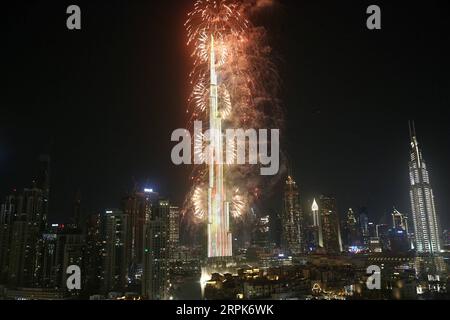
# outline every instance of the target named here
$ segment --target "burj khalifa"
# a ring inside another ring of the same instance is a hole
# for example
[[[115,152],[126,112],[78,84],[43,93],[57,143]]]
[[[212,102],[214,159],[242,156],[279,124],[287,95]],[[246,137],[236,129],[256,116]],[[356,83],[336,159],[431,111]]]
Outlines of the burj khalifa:
[[[208,156],[209,184],[208,185],[208,223],[207,227],[208,239],[208,257],[211,258],[232,256],[232,236],[230,230],[230,204],[227,200],[226,195],[226,190],[224,185],[223,146],[222,117],[219,110],[218,87],[218,79],[216,71],[216,64],[214,44],[214,39],[211,35],[210,62],[210,87],[209,110],[210,134],[210,146]]]

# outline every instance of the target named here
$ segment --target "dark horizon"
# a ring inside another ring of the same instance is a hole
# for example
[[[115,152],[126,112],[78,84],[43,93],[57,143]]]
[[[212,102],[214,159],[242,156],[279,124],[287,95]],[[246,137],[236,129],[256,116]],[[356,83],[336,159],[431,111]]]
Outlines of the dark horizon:
[[[7,85],[3,96],[0,120],[0,196],[2,200],[13,187],[20,190],[31,185],[40,153],[49,153],[52,159],[50,221],[69,220],[75,195],[80,189],[84,214],[120,205],[120,200],[135,182],[154,189],[181,206],[189,185],[189,168],[174,166],[170,160],[170,134],[174,129],[184,127],[187,120],[185,114],[189,89],[188,76],[191,61],[185,43],[184,23],[191,0],[159,3],[109,1],[91,3],[79,0],[82,11],[82,30],[71,32],[65,26],[67,1],[41,4],[19,1],[7,7],[4,81]],[[349,207],[367,206],[370,218],[376,222],[394,206],[401,212],[411,214],[408,175],[409,142],[408,120],[415,120],[417,134],[430,175],[443,230],[450,226],[450,168],[450,129],[446,110],[450,101],[450,64],[448,4],[431,0],[426,6],[414,7],[380,1],[378,5],[383,8],[382,31],[369,31],[365,27],[367,1],[350,1],[345,3],[276,1],[276,5],[262,12],[259,20],[268,30],[282,81],[282,100],[286,110],[285,144],[292,164],[293,175],[300,187],[302,202],[306,203],[322,193],[336,195],[341,218]],[[280,210],[282,190],[280,186],[267,201],[269,211]]]

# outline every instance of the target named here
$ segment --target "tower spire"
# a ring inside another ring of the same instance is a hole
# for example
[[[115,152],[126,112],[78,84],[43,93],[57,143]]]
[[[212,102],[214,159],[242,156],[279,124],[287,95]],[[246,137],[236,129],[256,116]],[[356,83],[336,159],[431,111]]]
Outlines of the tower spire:
[[[413,138],[416,137],[415,123],[414,120],[409,120],[408,122],[409,128],[410,140],[413,141]]]

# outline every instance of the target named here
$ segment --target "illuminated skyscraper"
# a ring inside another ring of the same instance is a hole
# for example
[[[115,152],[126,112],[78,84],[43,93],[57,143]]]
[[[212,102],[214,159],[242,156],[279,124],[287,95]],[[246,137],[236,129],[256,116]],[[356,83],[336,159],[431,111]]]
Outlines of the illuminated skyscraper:
[[[291,176],[288,176],[285,185],[282,214],[281,218],[282,228],[282,240],[284,249],[294,254],[303,253],[305,248],[303,229],[303,216],[300,204],[299,191],[295,181]]]
[[[438,221],[435,207],[433,191],[430,182],[428,171],[419,146],[416,135],[414,122],[410,122],[410,132],[411,146],[409,167],[410,181],[410,194],[415,237],[415,247],[418,253],[438,253],[441,249],[440,245]]]
[[[314,244],[317,250],[318,247],[323,247],[323,238],[322,227],[322,223],[320,218],[319,207],[315,199],[314,198],[313,203],[311,209],[312,211],[313,223],[312,227],[314,243]]]
[[[208,158],[209,174],[208,197],[208,257],[223,257],[232,256],[232,236],[229,227],[229,209],[230,205],[226,198],[226,191],[224,186],[223,151],[222,117],[219,111],[218,100],[218,87],[216,69],[214,42],[214,38],[211,36],[210,65],[210,101],[209,105],[210,137],[210,150]]]
[[[169,258],[173,259],[175,257],[178,250],[180,234],[180,211],[179,207],[175,206],[170,206],[168,217],[168,236]]]

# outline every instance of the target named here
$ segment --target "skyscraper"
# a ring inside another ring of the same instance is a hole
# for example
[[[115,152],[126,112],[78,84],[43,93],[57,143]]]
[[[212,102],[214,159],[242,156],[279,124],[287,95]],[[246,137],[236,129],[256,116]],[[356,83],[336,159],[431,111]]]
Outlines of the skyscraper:
[[[380,243],[381,247],[383,251],[388,251],[389,249],[389,226],[386,224],[382,224],[384,223],[380,224],[377,224],[376,227],[376,231],[377,237]]]
[[[298,187],[292,177],[288,175],[285,185],[283,201],[283,207],[281,219],[282,227],[282,240],[284,249],[293,254],[303,253],[305,247],[303,229],[303,216],[300,204],[300,200]]]
[[[391,212],[392,218],[392,227],[389,231],[389,244],[391,252],[406,252],[411,249],[409,232],[408,225],[407,216],[401,213],[394,207],[392,214]]]
[[[33,181],[33,187],[25,189],[22,193],[8,197],[6,202],[3,206],[2,213],[2,220],[8,225],[3,227],[2,233],[7,231],[8,233],[9,249],[8,255],[2,261],[2,267],[7,269],[7,273],[8,283],[19,286],[40,286],[42,274],[42,254],[43,244],[42,233],[45,227],[47,204],[47,199],[43,190],[36,187],[36,183]]]
[[[46,154],[41,154],[39,157],[39,169],[37,175],[37,177],[35,182],[35,186],[42,191],[42,208],[41,219],[42,223],[41,228],[44,228],[46,221],[47,223],[47,218],[49,211],[50,184],[50,156]]]
[[[47,231],[49,232],[43,234],[43,246],[42,269],[42,286],[50,288],[51,287],[55,287],[61,284],[57,282],[57,257],[57,251],[58,237],[57,232],[54,227]],[[59,271],[63,270],[61,268]]]
[[[146,298],[154,300],[163,300],[168,298],[169,288],[169,265],[168,261],[169,255],[169,221],[170,205],[168,200],[159,200],[157,204],[152,209],[152,214],[145,223],[144,228],[144,261],[142,285],[142,293]]]
[[[225,257],[232,256],[232,236],[230,230],[229,203],[226,199],[226,191],[224,182],[223,153],[222,120],[222,116],[219,110],[218,87],[215,56],[214,39],[211,35],[210,64],[210,92],[209,119],[211,136],[210,139],[211,142],[208,163],[209,168],[208,203],[208,257]]]
[[[408,225],[407,216],[401,213],[395,208],[393,208],[393,212],[391,213],[393,221],[393,225],[392,223],[393,228],[400,229],[404,230],[408,235],[409,231]]]
[[[255,223],[254,226],[252,244],[258,247],[266,248],[269,247],[270,243],[270,234],[269,236],[270,228],[270,217],[271,216],[268,215],[257,218]]]
[[[311,208],[313,224],[312,225],[312,231],[313,243],[316,250],[323,247],[323,241],[322,224],[319,211],[319,207],[315,199],[314,198]]]
[[[180,209],[176,206],[171,205],[169,209],[168,219],[167,224],[168,222],[168,238],[169,256],[172,260],[176,255],[178,248],[179,244],[180,230]]]
[[[349,208],[344,225],[344,231],[346,250],[354,250],[354,247],[357,247],[362,245],[362,243],[360,233],[360,228],[359,228],[357,219],[352,208]]]
[[[49,205],[50,175],[50,158],[44,155],[39,158],[39,169],[32,183],[32,188],[26,188],[21,192],[15,192],[6,198],[5,202],[0,204],[0,281],[6,282],[14,286],[42,286],[42,274],[43,250],[44,240],[42,236],[46,226]]]
[[[16,196],[14,194],[6,197],[5,202],[0,205],[0,281],[3,283],[7,282],[8,276],[9,263],[9,259],[11,247],[11,232],[15,218],[16,212]]]
[[[423,158],[416,135],[414,122],[410,122],[409,126],[410,132],[411,145],[409,166],[410,184],[410,195],[415,238],[415,247],[418,253],[437,253],[441,250],[439,234],[439,229],[433,193],[426,164]]]
[[[129,269],[131,284],[140,287],[140,280],[142,276],[144,253],[144,227],[146,220],[148,220],[152,213],[152,205],[156,205],[159,198],[159,194],[151,189],[146,188],[142,191],[138,191],[136,187],[130,194],[123,198],[122,205],[124,213],[128,215],[130,229],[128,235],[128,241],[131,258]]]
[[[74,202],[73,205],[73,222],[75,227],[77,228],[81,228],[81,194],[79,190],[78,190],[75,196]]]
[[[86,222],[86,254],[84,278],[82,279],[84,284],[83,287],[87,292],[94,293],[98,293],[100,289],[100,280],[103,275],[102,257],[103,247],[101,227],[101,215],[97,213],[89,216]]]
[[[340,226],[339,219],[337,211],[336,199],[333,197],[322,195],[319,202],[319,207],[322,224],[323,240],[324,247],[327,253],[335,254],[342,251],[342,243],[340,231]]]
[[[104,282],[103,287],[104,291],[123,291],[127,284],[128,268],[130,260],[129,246],[128,242],[129,238],[128,234],[129,230],[129,217],[120,210],[106,210],[105,221],[105,245],[104,268]]]
[[[368,246],[370,241],[369,220],[367,212],[367,208],[363,207],[362,207],[358,209],[358,219],[361,237],[362,237],[362,241],[365,246]]]
[[[70,229],[65,231],[67,232],[58,235],[58,243],[56,247],[60,246],[62,250],[62,256],[58,257],[57,263],[60,268],[60,281],[61,288],[65,288],[68,275],[67,275],[66,271],[69,265],[75,265],[79,266],[84,269],[85,263],[84,259],[85,253],[85,236],[76,229]],[[57,251],[61,252],[61,251],[58,247]]]

